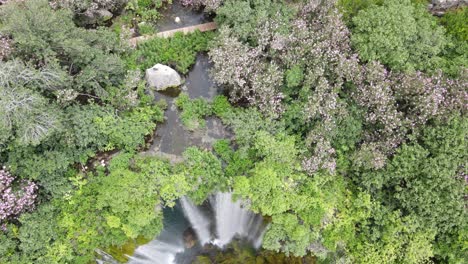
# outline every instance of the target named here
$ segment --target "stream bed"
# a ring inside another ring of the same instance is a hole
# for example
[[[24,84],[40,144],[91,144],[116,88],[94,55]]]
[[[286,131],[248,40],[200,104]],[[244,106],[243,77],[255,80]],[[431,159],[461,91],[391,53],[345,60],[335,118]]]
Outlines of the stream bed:
[[[201,128],[194,131],[188,131],[183,125],[179,117],[180,113],[175,104],[175,100],[177,93],[170,94],[156,93],[155,100],[165,100],[168,106],[165,112],[165,123],[159,124],[155,133],[153,142],[149,150],[144,154],[153,155],[157,155],[166,157],[173,161],[179,161],[181,155],[186,148],[192,146],[196,146],[205,149],[210,149],[212,145],[216,140],[224,138],[230,138],[232,134],[222,123],[220,119],[213,117],[207,119],[205,128]],[[195,64],[185,78],[185,82],[182,87],[182,91],[187,93],[191,99],[200,98],[204,98],[211,101],[217,95],[222,94],[222,89],[216,86],[209,76],[210,63],[206,53],[199,53],[197,57]]]
[[[179,199],[173,208],[163,208],[163,229],[159,235],[150,241],[132,242],[130,250],[118,249],[112,253],[124,257],[131,264],[178,264],[201,263],[258,263],[308,263],[299,258],[289,258],[284,255],[266,251],[262,251],[262,256],[258,255],[268,223],[262,216],[246,209],[241,200],[233,201],[231,193],[215,193],[201,205],[195,205],[186,197]],[[183,125],[179,117],[180,113],[175,104],[176,92],[165,93],[155,93],[155,100],[165,100],[168,107],[165,113],[165,121],[157,126],[151,147],[141,154],[166,158],[173,162],[182,162],[182,154],[187,147],[194,146],[210,150],[217,139],[231,138],[232,134],[229,128],[225,127],[218,118],[210,117],[206,120],[206,127],[189,132]],[[191,99],[200,98],[211,100],[224,91],[211,80],[209,73],[211,65],[207,53],[199,53],[193,66],[188,74],[184,76],[185,80],[181,90],[189,95]],[[157,31],[163,31],[208,22],[213,19],[202,12],[183,7],[179,1],[175,0],[173,4],[168,6],[162,11],[163,17],[157,25]],[[110,255],[98,249],[101,258],[96,262],[101,263],[121,263]],[[175,22],[176,17],[180,17],[180,23]]]

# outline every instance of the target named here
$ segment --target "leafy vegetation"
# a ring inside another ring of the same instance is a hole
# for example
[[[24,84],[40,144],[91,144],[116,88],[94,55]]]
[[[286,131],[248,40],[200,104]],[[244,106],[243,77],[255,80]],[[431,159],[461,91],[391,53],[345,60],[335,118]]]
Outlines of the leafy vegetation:
[[[208,41],[213,37],[213,33],[202,33],[198,31],[187,35],[180,33],[176,33],[172,38],[155,38],[139,44],[136,51],[131,53],[126,60],[130,69],[139,69],[144,70],[149,68],[158,63],[167,64],[173,66],[180,72],[184,74],[188,72],[188,70],[195,62],[197,52],[206,51],[208,47]]]
[[[425,1],[396,0],[282,1],[265,0],[183,1],[186,5],[206,8],[217,15],[218,33],[177,34],[169,39],[156,38],[143,43],[134,50],[128,50],[124,41],[108,28],[94,26],[112,22],[86,24],[87,29],[80,27],[80,13],[102,9],[108,10],[127,9],[112,27],[121,29],[122,23],[154,21],[162,1],[63,1],[25,0],[0,4],[0,165],[0,263],[88,263],[94,259],[96,249],[129,250],[151,239],[162,230],[163,208],[175,206],[179,198],[187,196],[200,205],[216,191],[231,192],[251,210],[265,216],[270,222],[259,254],[241,253],[233,243],[224,256],[200,256],[197,261],[272,261],[271,254],[278,253],[280,261],[316,261],[320,263],[464,263],[468,256],[466,144],[467,119],[466,8],[447,12],[441,19],[432,17],[422,5]],[[175,100],[183,124],[190,130],[203,128],[207,116],[215,116],[232,131],[232,138],[216,140],[211,150],[189,146],[178,159],[169,161],[144,151],[158,123],[164,121],[164,106],[147,93],[141,72],[157,63],[169,64],[185,75],[194,63],[198,52],[208,52],[212,63],[212,77],[216,83],[226,89],[228,96],[216,96],[211,102],[182,93]]]
[[[195,99],[191,101],[187,93],[181,93],[177,99],[176,99],[175,103],[178,108],[182,110],[180,117],[184,125],[187,129],[192,131],[198,128],[203,128],[206,126],[204,117],[210,115],[212,111],[210,106],[204,99],[200,98]]]
[[[426,12],[422,6],[417,5],[413,6],[409,0],[405,1],[395,1],[391,0],[385,2],[382,6],[378,7],[375,6],[360,12],[353,20],[355,27],[352,38],[352,42],[358,51],[361,58],[367,61],[373,61],[377,60],[396,70],[408,71],[433,69],[437,67],[441,60],[440,55],[447,44],[442,27],[437,26],[436,19]]]

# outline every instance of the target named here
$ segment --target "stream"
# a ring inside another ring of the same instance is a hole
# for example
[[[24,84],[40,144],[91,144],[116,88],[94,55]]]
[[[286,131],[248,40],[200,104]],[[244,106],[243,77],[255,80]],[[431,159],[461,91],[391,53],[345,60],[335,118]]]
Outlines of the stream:
[[[164,219],[163,223],[164,229],[156,238],[148,243],[137,248],[132,256],[128,256],[130,264],[185,264],[194,263],[200,255],[213,256],[222,250],[235,239],[242,248],[250,248],[254,250],[260,247],[266,224],[261,215],[255,214],[245,209],[241,201],[233,201],[230,193],[215,193],[203,205],[195,206],[189,198],[184,197],[179,200],[174,208],[167,208],[163,209]],[[155,100],[165,100],[169,106],[165,113],[165,122],[157,127],[152,146],[142,155],[149,155],[167,158],[173,162],[182,162],[182,153],[187,147],[196,146],[205,149],[211,149],[213,143],[218,139],[229,138],[233,135],[221,122],[218,118],[212,117],[207,119],[206,127],[192,132],[185,129],[179,117],[180,113],[174,103],[177,93],[155,93]],[[187,93],[191,99],[203,98],[210,100],[223,91],[215,85],[209,76],[210,63],[207,54],[199,53],[196,62],[185,78],[185,82],[181,90]]]
[[[216,193],[201,205],[195,205],[188,197],[181,197],[174,208],[163,208],[163,229],[159,235],[150,242],[137,246],[132,255],[126,255],[129,264],[187,264],[201,261],[199,256],[212,259],[229,248],[232,241],[236,241],[236,248],[241,248],[255,252],[261,245],[263,236],[267,225],[262,216],[245,209],[240,200],[234,202],[230,193]],[[166,92],[162,93],[155,92],[155,100],[165,100],[168,106],[165,112],[165,120],[163,124],[158,124],[151,147],[141,154],[166,158],[173,162],[182,162],[182,154],[187,147],[194,146],[204,149],[211,149],[214,142],[219,139],[232,138],[232,133],[221,122],[218,118],[211,117],[206,120],[206,127],[191,131],[185,129],[179,117],[180,113],[175,104],[175,99],[178,95],[179,91]],[[185,81],[180,90],[188,94],[191,99],[202,98],[209,100],[222,93],[222,89],[214,84],[209,75],[211,65],[207,53],[199,53],[193,66],[188,74],[184,76]],[[211,21],[210,17],[202,12],[183,7],[179,1],[175,1],[161,12],[163,16],[156,27],[158,31],[164,31]],[[118,263],[112,256],[102,251],[98,251],[102,257],[97,263]],[[179,23],[174,22],[176,17],[180,18]]]

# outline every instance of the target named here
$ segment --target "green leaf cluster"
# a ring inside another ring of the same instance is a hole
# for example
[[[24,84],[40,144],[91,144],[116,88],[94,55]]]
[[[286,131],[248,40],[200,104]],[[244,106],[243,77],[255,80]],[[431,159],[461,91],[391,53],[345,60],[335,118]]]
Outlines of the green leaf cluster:
[[[210,104],[206,100],[202,98],[190,99],[188,94],[183,92],[177,97],[175,101],[175,105],[181,110],[180,118],[184,126],[189,130],[193,131],[199,128],[203,128],[206,126],[205,117],[212,114],[212,108]]]
[[[436,19],[429,14],[422,5],[413,5],[410,0],[396,1],[398,0],[390,0],[385,2],[382,6],[372,6],[359,12],[353,19],[354,26],[355,25],[351,39],[353,45],[358,52],[361,58],[365,61],[379,61],[387,65],[392,69],[400,71],[431,70],[441,66],[441,56],[448,43],[443,27],[438,26]]]
[[[196,55],[199,52],[208,50],[208,43],[212,38],[214,33],[210,32],[201,33],[200,31],[196,31],[196,32],[185,35],[179,32],[169,38],[153,38],[138,45],[137,49],[129,54],[126,60],[128,67],[132,69],[137,69],[145,70],[153,66],[158,63],[169,65],[174,67],[181,73],[186,74],[191,66],[195,63]]]

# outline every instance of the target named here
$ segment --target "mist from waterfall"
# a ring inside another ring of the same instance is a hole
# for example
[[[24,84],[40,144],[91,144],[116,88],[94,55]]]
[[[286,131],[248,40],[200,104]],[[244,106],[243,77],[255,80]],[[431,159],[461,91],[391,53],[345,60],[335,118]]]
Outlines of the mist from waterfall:
[[[256,214],[244,208],[241,200],[233,201],[231,193],[218,193],[209,198],[209,202],[203,206],[196,206],[189,198],[185,197],[180,199],[180,206],[172,212],[178,213],[178,220],[172,219],[165,219],[164,228],[160,235],[153,241],[136,249],[134,255],[130,257],[129,263],[134,264],[144,264],[148,263],[165,264],[172,264],[191,263],[192,258],[198,253],[202,251],[205,245],[213,245],[221,249],[225,247],[235,239],[238,239],[245,242],[252,247],[257,248],[261,246],[263,235],[266,229],[266,226],[261,215]],[[188,228],[192,228],[194,231],[198,240],[196,246],[192,248],[186,248],[184,245],[183,233]]]

